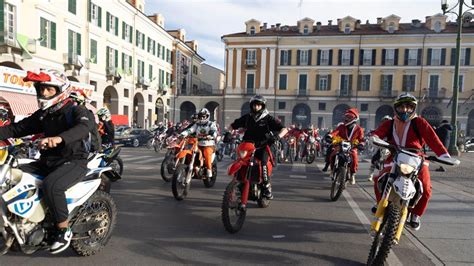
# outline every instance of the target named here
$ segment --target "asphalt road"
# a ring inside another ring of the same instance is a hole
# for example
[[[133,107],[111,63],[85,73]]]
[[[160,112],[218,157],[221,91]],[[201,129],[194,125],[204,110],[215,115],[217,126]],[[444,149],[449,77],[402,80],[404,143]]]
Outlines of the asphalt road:
[[[292,165],[281,165],[274,171],[273,186],[275,198],[267,209],[262,209],[253,204],[249,206],[243,230],[235,234],[230,234],[224,229],[221,219],[221,204],[224,190],[231,177],[226,176],[226,170],[231,161],[227,158],[218,164],[218,180],[213,188],[205,188],[201,181],[193,181],[189,195],[184,201],[178,202],[173,198],[170,183],[166,183],[161,179],[159,171],[163,153],[156,153],[145,148],[124,148],[122,154],[125,166],[123,179],[113,184],[112,193],[118,207],[117,226],[109,243],[101,253],[91,257],[78,257],[70,250],[55,256],[44,251],[29,255],[10,253],[0,258],[0,265],[160,265],[183,264],[247,265],[253,264],[346,265],[365,265],[371,242],[368,232],[369,222],[372,218],[370,208],[373,204],[371,184],[366,180],[369,164],[361,161],[358,183],[348,188],[338,202],[330,202],[329,197],[330,179],[320,171],[322,160],[310,165],[299,163]],[[406,229],[399,245],[394,248],[388,260],[390,265],[435,265],[474,264],[474,235],[474,213],[473,209],[474,199],[472,193],[456,190],[460,186],[455,177],[441,181],[434,177],[434,196],[420,230],[416,234]]]

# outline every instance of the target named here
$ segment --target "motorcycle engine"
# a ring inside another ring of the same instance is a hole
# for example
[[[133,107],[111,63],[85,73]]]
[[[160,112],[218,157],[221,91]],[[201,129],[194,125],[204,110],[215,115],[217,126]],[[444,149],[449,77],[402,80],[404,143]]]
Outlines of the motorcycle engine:
[[[39,245],[43,241],[45,234],[44,230],[41,225],[39,225],[35,223],[24,223],[19,226],[19,230],[26,241],[26,244],[30,246],[35,246]]]

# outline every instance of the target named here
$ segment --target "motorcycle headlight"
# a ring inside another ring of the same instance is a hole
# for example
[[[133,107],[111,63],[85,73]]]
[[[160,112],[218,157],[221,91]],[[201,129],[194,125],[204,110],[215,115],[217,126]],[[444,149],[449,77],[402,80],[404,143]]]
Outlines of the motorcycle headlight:
[[[404,175],[408,175],[412,173],[415,169],[416,168],[408,164],[402,164],[404,163],[400,164],[399,163],[399,168],[401,173]]]
[[[239,151],[239,157],[241,158],[245,158],[245,157],[248,153],[248,152],[244,150],[240,150],[242,151]]]

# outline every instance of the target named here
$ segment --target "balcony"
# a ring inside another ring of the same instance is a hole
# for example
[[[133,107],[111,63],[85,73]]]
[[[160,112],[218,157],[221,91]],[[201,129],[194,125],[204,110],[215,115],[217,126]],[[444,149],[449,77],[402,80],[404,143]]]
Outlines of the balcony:
[[[379,92],[379,97],[384,98],[394,98],[398,96],[398,91],[393,90],[389,90],[383,89]]]
[[[339,89],[337,90],[336,91],[336,97],[343,98],[347,97],[351,97],[352,95],[352,90],[344,89],[343,90]]]
[[[308,91],[306,90],[298,90],[297,93],[297,97],[308,97]]]
[[[0,54],[7,53],[11,53],[20,54],[26,59],[31,59],[31,55],[28,56],[23,53],[36,53],[36,39],[31,39],[26,36],[14,32],[0,31]]]
[[[120,82],[121,78],[120,74],[118,73],[118,69],[114,67],[107,67],[106,70],[106,78],[109,82],[109,80],[113,82],[113,84],[116,84]]]
[[[257,63],[256,59],[246,59],[245,62],[246,67],[249,68],[256,68],[257,64]]]
[[[146,89],[150,86],[150,82],[148,78],[142,77],[137,77],[137,81],[136,86],[142,88],[142,89]]]
[[[75,54],[64,53],[63,56],[63,63],[65,70],[65,71],[72,70],[74,76],[79,74],[80,71],[84,64],[81,59],[79,55]]]
[[[446,98],[446,88],[440,88],[442,89],[434,88],[424,88],[423,90],[425,95],[428,100],[435,101],[440,101],[445,98]]]

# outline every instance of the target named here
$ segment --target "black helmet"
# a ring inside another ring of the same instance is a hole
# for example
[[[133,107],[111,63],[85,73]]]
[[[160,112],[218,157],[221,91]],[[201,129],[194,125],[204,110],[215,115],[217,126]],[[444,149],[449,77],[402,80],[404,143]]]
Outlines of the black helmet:
[[[263,112],[264,109],[266,109],[266,100],[263,96],[259,95],[256,95],[252,97],[249,102],[250,107],[250,111],[252,114],[256,114],[255,113],[253,106],[256,104],[258,104],[262,105],[262,109],[257,113],[259,113]]]
[[[194,122],[196,122],[198,118],[198,114],[196,113],[191,116],[191,120]]]
[[[418,102],[415,96],[414,96],[409,93],[405,92],[405,93],[400,94],[397,98],[394,103],[394,107],[395,113],[398,118],[403,121],[407,121],[414,117],[414,116],[416,112],[416,107]],[[412,106],[413,107],[413,111],[407,112],[399,112],[397,109],[398,105],[399,106],[403,104],[408,104]]]

